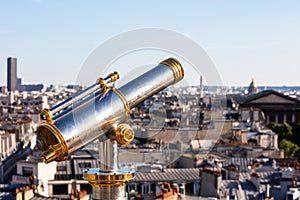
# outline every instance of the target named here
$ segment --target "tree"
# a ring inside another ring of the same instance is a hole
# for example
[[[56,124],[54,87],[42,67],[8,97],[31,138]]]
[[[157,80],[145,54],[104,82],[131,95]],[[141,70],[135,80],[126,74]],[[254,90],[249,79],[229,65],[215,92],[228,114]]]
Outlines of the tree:
[[[298,123],[293,123],[292,126],[292,141],[299,146],[300,146],[300,124]]]
[[[280,142],[281,140],[285,139],[290,141],[292,138],[293,134],[292,130],[292,126],[287,123],[280,124],[270,123],[268,126],[271,130],[278,134],[278,138]]]
[[[282,138],[283,139],[291,140],[292,138],[292,129],[291,125],[290,125],[287,123],[282,123],[284,124],[280,124],[278,128],[279,135],[280,134],[281,134]]]
[[[273,122],[272,122],[268,124],[268,128],[269,128],[273,131],[275,132],[276,128],[276,125],[278,125]]]
[[[299,150],[300,149],[299,146],[293,143],[292,142],[285,139],[284,139],[280,141],[279,145],[280,149],[284,150],[285,156],[286,157],[290,158],[294,158],[294,157]]]

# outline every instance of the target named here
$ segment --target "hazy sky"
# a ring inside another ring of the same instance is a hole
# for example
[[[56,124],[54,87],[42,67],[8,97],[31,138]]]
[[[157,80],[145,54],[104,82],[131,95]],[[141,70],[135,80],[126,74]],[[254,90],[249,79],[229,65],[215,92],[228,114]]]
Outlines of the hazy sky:
[[[25,83],[74,83],[84,61],[95,48],[108,39],[123,32],[146,27],[152,27],[173,30],[186,35],[199,44],[206,52],[214,62],[224,84],[233,86],[248,85],[253,76],[258,85],[300,85],[300,1],[263,1],[259,0],[243,1],[233,1],[229,0],[211,1],[119,1],[50,0],[11,0],[9,1],[0,1],[0,85],[6,85],[6,60],[8,56],[16,56],[18,60],[18,76],[24,78]]]

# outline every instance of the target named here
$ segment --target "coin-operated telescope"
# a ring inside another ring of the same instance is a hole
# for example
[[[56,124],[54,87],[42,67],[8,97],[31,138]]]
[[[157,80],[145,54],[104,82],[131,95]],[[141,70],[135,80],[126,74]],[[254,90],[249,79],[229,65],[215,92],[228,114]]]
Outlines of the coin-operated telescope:
[[[118,168],[117,144],[126,145],[130,143],[134,138],[134,131],[126,122],[130,113],[130,109],[167,87],[180,81],[184,75],[184,71],[179,61],[173,58],[169,58],[152,69],[117,89],[112,84],[119,78],[119,74],[116,72],[110,74],[105,78],[99,78],[95,83],[71,98],[50,109],[44,109],[41,114],[42,122],[38,127],[36,132],[37,138],[35,149],[42,151],[41,160],[46,163],[53,161],[58,161],[67,160],[70,154],[98,138],[100,145],[99,150],[100,158],[100,168],[86,169],[83,172],[83,178],[93,185],[93,199],[125,199],[125,185],[134,178],[134,170],[127,168]]]

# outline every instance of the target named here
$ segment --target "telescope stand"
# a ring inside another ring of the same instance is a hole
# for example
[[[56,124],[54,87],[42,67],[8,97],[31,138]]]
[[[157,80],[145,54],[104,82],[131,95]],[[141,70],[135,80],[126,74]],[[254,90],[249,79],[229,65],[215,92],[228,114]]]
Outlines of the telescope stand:
[[[103,187],[93,186],[93,190],[92,199],[95,200],[111,200],[109,199],[116,200],[122,200],[127,199],[126,196],[126,186],[114,187]]]
[[[100,142],[99,146],[100,160],[100,168],[85,169],[83,172],[84,179],[89,181],[89,183],[93,186],[93,190],[92,199],[97,200],[122,200],[126,199],[126,184],[134,178],[134,170],[130,168],[118,168],[118,149],[116,140],[109,139],[103,142]]]

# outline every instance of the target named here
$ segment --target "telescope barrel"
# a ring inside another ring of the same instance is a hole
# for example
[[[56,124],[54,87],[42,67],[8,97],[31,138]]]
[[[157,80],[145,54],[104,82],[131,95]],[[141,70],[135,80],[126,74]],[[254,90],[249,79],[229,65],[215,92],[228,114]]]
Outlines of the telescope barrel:
[[[125,122],[128,118],[130,109],[167,87],[180,81],[184,75],[184,71],[179,61],[173,58],[169,58],[152,69],[117,89],[113,87],[102,88],[101,90],[106,90],[105,93],[92,92],[93,98],[87,97],[85,101],[77,100],[70,108],[68,99],[65,103],[69,106],[67,111],[60,115],[52,121],[43,121],[37,129],[37,149],[44,151],[41,157],[45,163],[53,161],[59,161],[68,159],[69,154],[98,138],[103,141],[108,139],[106,134],[119,124]],[[61,107],[67,108],[63,103]],[[93,89],[88,91],[93,91]]]
[[[184,74],[183,68],[179,62],[173,58],[172,59],[168,59],[160,63],[159,65],[145,73],[139,77],[130,82],[123,86],[119,89],[126,98],[131,109],[135,106],[157,93],[169,86],[175,84],[183,78]]]

